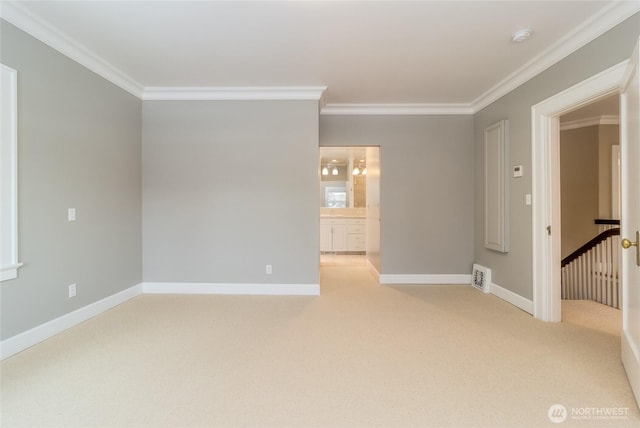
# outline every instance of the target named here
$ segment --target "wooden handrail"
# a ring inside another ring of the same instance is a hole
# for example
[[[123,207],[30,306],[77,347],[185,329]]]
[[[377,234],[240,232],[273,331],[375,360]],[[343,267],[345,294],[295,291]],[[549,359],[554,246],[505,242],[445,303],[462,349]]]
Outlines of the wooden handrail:
[[[601,233],[573,252],[562,260],[561,267],[563,267],[589,251],[590,250],[603,241],[612,236],[620,235],[620,228],[611,228],[613,229],[606,230]]]
[[[620,225],[620,220],[614,219],[595,219],[594,222],[595,224],[602,225]]]

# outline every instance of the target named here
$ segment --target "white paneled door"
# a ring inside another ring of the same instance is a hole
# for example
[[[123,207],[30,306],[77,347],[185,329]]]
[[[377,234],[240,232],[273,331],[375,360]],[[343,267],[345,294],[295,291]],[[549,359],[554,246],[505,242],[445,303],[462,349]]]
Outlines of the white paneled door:
[[[621,99],[621,137],[622,167],[622,201],[621,234],[624,239],[622,254],[622,361],[637,402],[640,406],[640,246],[640,173],[640,40],[635,49],[626,72],[622,86]]]

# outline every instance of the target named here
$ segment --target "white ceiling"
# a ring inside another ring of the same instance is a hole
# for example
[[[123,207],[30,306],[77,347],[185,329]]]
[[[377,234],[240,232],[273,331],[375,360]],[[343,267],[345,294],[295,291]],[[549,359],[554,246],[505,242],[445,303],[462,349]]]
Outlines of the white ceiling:
[[[36,22],[64,40],[79,44],[96,58],[95,62],[110,67],[134,87],[183,87],[326,86],[325,99],[327,103],[420,103],[470,106],[489,96],[497,85],[512,83],[515,74],[537,71],[532,62],[543,59],[551,64],[630,15],[629,2],[623,12],[609,1],[475,1],[280,1],[181,2],[171,1],[40,1],[20,2],[9,9],[5,1],[2,17],[25,29]],[[531,28],[534,32],[529,42],[517,44],[510,41],[510,35],[521,28]],[[599,25],[605,15],[607,22]]]

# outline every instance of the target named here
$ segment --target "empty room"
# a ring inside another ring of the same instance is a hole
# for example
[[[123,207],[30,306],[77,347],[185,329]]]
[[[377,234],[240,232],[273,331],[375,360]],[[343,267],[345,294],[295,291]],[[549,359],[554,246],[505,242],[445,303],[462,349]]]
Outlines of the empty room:
[[[635,427],[640,423],[640,202],[640,1],[7,1],[0,1],[1,140],[0,424],[4,427],[512,427],[516,426]]]

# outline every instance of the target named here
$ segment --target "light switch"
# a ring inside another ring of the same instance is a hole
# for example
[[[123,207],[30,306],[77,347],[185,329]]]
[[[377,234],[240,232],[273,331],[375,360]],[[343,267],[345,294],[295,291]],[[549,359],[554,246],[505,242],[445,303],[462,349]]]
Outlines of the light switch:
[[[74,208],[69,208],[68,211],[68,221],[76,221],[76,209]]]
[[[526,194],[525,197],[525,203],[528,207],[529,206],[532,204],[531,194]]]

